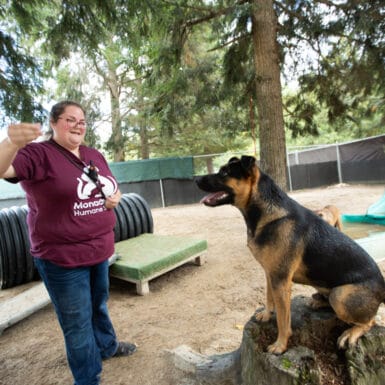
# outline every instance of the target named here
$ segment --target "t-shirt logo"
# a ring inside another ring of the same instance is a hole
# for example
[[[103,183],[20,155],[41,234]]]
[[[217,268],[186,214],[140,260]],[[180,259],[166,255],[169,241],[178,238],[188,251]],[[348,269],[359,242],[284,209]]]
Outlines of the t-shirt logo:
[[[80,178],[78,177],[77,195],[80,200],[84,200],[88,199],[92,197],[97,198],[102,198],[102,194],[98,190],[94,182],[84,173],[83,173]],[[117,189],[117,184],[113,177],[109,176],[105,177],[99,174],[99,178],[102,188],[103,193],[107,197],[113,194]]]

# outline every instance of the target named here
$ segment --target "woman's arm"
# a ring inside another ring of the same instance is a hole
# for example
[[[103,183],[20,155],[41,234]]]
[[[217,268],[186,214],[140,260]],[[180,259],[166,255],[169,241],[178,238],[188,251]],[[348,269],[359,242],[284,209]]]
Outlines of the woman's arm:
[[[13,124],[8,127],[8,135],[0,144],[0,178],[11,178],[16,176],[15,170],[12,165],[12,162],[17,153],[18,150],[34,140],[42,134],[41,127],[39,123],[35,124],[27,123],[20,123],[18,124]]]

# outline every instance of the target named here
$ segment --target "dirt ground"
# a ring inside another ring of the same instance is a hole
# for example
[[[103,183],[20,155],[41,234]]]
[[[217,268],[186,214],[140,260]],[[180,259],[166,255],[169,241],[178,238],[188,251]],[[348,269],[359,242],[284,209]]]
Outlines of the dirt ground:
[[[122,340],[132,341],[138,344],[138,352],[132,356],[111,359],[104,362],[102,377],[102,385],[183,385],[184,381],[175,377],[173,365],[164,353],[181,345],[188,345],[197,352],[205,355],[220,354],[233,351],[239,347],[242,337],[242,328],[257,308],[264,304],[265,281],[262,269],[253,258],[246,246],[245,224],[238,210],[230,206],[211,208],[197,204],[191,205],[152,209],[155,234],[192,236],[209,241],[204,266],[186,264],[150,282],[150,294],[146,296],[137,296],[133,284],[115,279],[111,280],[109,309],[118,337]],[[51,305],[4,331],[0,338],[0,385],[72,385],[72,378],[66,362],[63,339]],[[342,213],[363,214],[370,205],[378,200],[384,193],[384,186],[337,185],[326,188],[297,191],[289,194],[296,200],[310,209],[318,209],[327,204],[333,204],[339,207]],[[0,291],[0,302],[34,284],[30,283],[19,287]],[[313,289],[295,285],[292,295],[314,293]],[[385,261],[379,264],[384,273]]]

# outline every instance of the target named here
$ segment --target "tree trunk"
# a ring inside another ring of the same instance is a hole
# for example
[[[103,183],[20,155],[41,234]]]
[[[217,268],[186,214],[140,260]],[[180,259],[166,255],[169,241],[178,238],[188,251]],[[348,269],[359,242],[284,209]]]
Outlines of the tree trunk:
[[[140,151],[141,159],[149,159],[149,149],[148,136],[146,120],[145,116],[142,115],[140,119],[140,134],[139,132],[140,138],[140,144],[141,142]]]
[[[252,96],[250,96],[249,99],[249,113],[250,125],[251,135],[253,143],[253,154],[256,158],[257,156],[257,151],[256,138],[255,125],[254,106],[254,101]]]
[[[144,99],[141,91],[141,82],[139,79],[136,83],[138,92],[138,96],[137,103],[139,111],[139,125],[140,147],[139,151],[140,159],[149,159],[150,155],[150,149],[148,137],[148,129],[147,118],[148,114]]]
[[[283,115],[282,96],[280,77],[280,67],[278,51],[277,34],[277,28],[278,24],[277,19],[273,6],[273,0],[252,0],[253,5],[252,20],[252,30],[254,50],[254,60],[256,76],[256,101],[258,113],[259,127],[260,148],[261,168],[273,178],[280,187],[286,190],[287,186],[286,149]]]
[[[210,157],[206,158],[206,161],[207,173],[210,174],[214,173],[214,168],[213,159],[210,155]]]
[[[125,161],[124,145],[122,136],[121,125],[120,98],[120,88],[115,69],[109,66],[108,73],[108,84],[110,92],[111,108],[112,132],[111,136],[113,155],[113,162]]]

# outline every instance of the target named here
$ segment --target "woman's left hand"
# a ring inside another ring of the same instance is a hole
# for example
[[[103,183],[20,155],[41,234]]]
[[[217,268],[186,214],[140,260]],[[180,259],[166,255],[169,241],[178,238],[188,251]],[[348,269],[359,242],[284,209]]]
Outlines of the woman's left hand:
[[[106,198],[105,203],[105,207],[108,209],[112,209],[116,207],[119,203],[121,198],[121,194],[120,190],[117,190],[116,193],[113,194]]]

